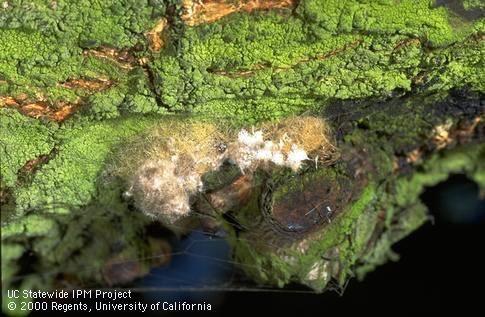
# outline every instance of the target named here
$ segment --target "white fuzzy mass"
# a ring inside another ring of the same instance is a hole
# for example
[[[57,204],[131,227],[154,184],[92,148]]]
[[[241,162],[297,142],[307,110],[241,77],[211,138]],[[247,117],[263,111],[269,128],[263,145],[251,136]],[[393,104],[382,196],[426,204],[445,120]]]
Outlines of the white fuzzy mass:
[[[285,141],[281,140],[277,144],[270,140],[264,140],[262,131],[254,131],[251,133],[243,129],[238,133],[238,143],[233,152],[229,154],[232,161],[240,167],[243,172],[251,169],[255,169],[259,164],[266,162],[271,162],[276,165],[289,167],[296,172],[300,168],[303,161],[309,159],[305,151],[294,144],[292,146],[291,150],[286,157],[281,151]]]
[[[238,137],[238,141],[243,145],[247,147],[251,147],[254,148],[259,147],[264,143],[262,131],[255,131],[257,132],[250,133],[244,129],[243,129],[239,132]]]
[[[309,159],[306,153],[303,149],[298,148],[296,145],[292,145],[292,148],[288,155],[286,162],[286,166],[290,167],[291,168],[295,171],[299,169],[300,168],[303,161]]]

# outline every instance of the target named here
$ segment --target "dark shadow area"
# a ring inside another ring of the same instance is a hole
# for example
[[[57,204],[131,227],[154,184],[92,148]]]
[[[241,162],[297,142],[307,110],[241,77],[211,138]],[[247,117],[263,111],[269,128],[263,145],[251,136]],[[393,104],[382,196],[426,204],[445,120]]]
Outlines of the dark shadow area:
[[[469,21],[473,21],[478,19],[483,18],[484,14],[484,10],[483,10],[478,7],[474,7],[466,8],[462,0],[436,0],[436,6],[444,6],[450,9],[456,14]]]
[[[470,225],[470,226],[482,224],[485,220],[485,199],[479,199],[479,189],[478,185],[469,179],[465,175],[459,174],[449,176],[448,180],[428,189],[421,195],[421,199],[427,206],[434,217],[437,226],[451,225],[455,224],[457,228],[461,225]]]

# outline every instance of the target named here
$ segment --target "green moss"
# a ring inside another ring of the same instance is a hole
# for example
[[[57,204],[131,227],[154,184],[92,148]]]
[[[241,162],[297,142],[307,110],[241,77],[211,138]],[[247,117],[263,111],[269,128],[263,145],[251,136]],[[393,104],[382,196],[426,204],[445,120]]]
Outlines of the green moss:
[[[456,18],[443,7],[433,8],[429,1],[401,1],[397,4],[391,1],[370,2],[319,0],[301,1],[295,16],[272,12],[237,13],[213,23],[187,28],[176,46],[167,50],[168,56],[161,54],[152,64],[156,85],[156,91],[163,103],[172,111],[194,112],[215,117],[243,116],[248,105],[256,102],[259,111],[253,111],[253,116],[242,120],[260,121],[287,115],[294,112],[281,109],[282,105],[263,102],[265,98],[284,100],[283,104],[326,104],[321,100],[376,97],[411,91],[414,84],[433,91],[448,89],[458,83],[462,85],[468,84],[478,91],[483,89],[483,69],[480,58],[483,44],[464,39],[471,34],[480,32],[482,21],[472,23],[461,21],[458,27],[451,22]],[[466,41],[467,45],[459,45],[460,41]],[[425,74],[424,80],[418,81]]]
[[[187,46],[187,55],[184,59],[184,63],[197,64],[205,68],[219,69],[244,70],[252,69],[257,65],[270,65],[274,67],[289,67],[304,59],[312,58],[357,40],[357,36],[343,34],[337,37],[328,35],[320,41],[309,41],[304,28],[304,22],[300,19],[289,16],[281,16],[276,13],[247,15],[243,14],[237,14],[219,23],[204,25],[194,28],[189,28],[185,34],[183,43]]]
[[[442,46],[450,44],[459,38],[450,25],[449,20],[450,15],[445,8],[432,8],[432,1],[425,0],[421,1],[410,0],[394,1],[390,0],[382,1],[353,1],[319,0],[309,0],[302,2],[297,11],[311,22],[311,27],[315,33],[322,32],[322,29],[329,32],[337,32],[366,31],[379,33],[417,35],[426,39],[434,46]]]
[[[485,164],[478,164],[475,169],[468,172],[469,176],[479,185],[481,190],[484,191],[485,189]],[[483,148],[477,153],[477,157],[480,161],[481,162],[485,161],[485,148]]]
[[[93,198],[96,192],[96,185],[104,164],[115,147],[121,145],[124,140],[148,127],[158,120],[152,117],[135,117],[114,119],[101,122],[86,122],[86,120],[73,121],[59,130],[56,135],[57,152],[54,158],[40,168],[34,176],[30,184],[16,188],[15,193],[18,213],[30,209],[44,208],[52,212],[68,212],[73,207],[86,204]]]
[[[194,114],[209,120],[228,120],[240,125],[256,124],[260,122],[275,120],[281,118],[294,114],[299,114],[310,109],[318,107],[313,100],[309,99],[275,98],[266,97],[252,99],[236,99],[214,100],[201,105],[194,109]]]
[[[465,10],[469,10],[476,9],[485,10],[485,3],[482,2],[484,1],[478,0],[464,0],[463,3]]]
[[[92,114],[95,119],[109,119],[114,118],[119,116],[118,106],[122,103],[126,95],[123,93],[123,89],[111,89],[106,92],[99,92],[94,94],[89,97],[88,101],[91,106],[88,110],[90,114]]]
[[[432,54],[428,57],[427,62],[436,64],[440,66],[432,69],[428,76],[430,79],[435,78],[436,83],[429,88],[433,88],[443,90],[449,89],[454,86],[459,82],[468,85],[477,91],[485,92],[485,86],[484,82],[485,76],[485,66],[484,61],[481,57],[485,51],[485,43],[481,41],[476,42],[472,39],[457,47],[453,47],[445,50],[440,54]]]
[[[131,113],[154,113],[163,114],[168,112],[164,105],[159,105],[156,99],[156,96],[150,87],[145,72],[139,69],[137,69],[130,72],[127,83],[127,92],[122,104],[119,108],[123,111]]]
[[[163,103],[169,107],[176,110],[184,110],[176,107],[180,107],[179,103],[180,95],[184,90],[185,82],[183,79],[183,74],[177,59],[171,56],[164,56],[151,63],[150,66],[158,75],[155,79],[156,86],[155,87],[157,93],[160,97]]]
[[[121,190],[117,181],[112,179],[106,179],[96,184],[103,195],[99,202],[78,208],[71,207],[71,214],[49,214],[48,210],[38,209],[27,215],[2,223],[2,290],[11,289],[56,289],[60,287],[55,282],[55,276],[61,272],[74,275],[81,280],[96,281],[101,284],[105,281],[104,270],[114,261],[133,261],[139,268],[140,274],[147,273],[151,263],[150,261],[140,261],[136,259],[149,259],[160,250],[141,237],[145,234],[145,227],[150,220],[139,213],[130,212],[125,204],[120,199]],[[23,256],[29,256],[28,265],[37,272],[47,272],[50,274],[26,274],[18,278],[14,278],[21,268],[19,260]],[[90,267],[86,270],[86,262]],[[96,235],[96,239],[91,238]]]
[[[132,113],[154,113],[163,114],[167,112],[165,108],[161,107],[158,107],[157,102],[154,96],[150,95],[140,94],[136,94],[134,95],[127,95],[123,102],[122,109]]]
[[[21,298],[17,299],[12,299],[8,298],[7,294],[7,290],[11,280],[13,276],[18,273],[19,269],[17,262],[21,258],[25,251],[25,246],[20,243],[4,243],[3,230],[2,226],[2,233],[1,256],[1,265],[2,273],[1,277],[2,283],[2,310],[10,315],[21,316],[27,313],[20,311],[20,304]],[[7,309],[7,304],[12,301],[16,302],[17,310],[12,311]]]
[[[2,49],[0,53],[0,60],[7,60],[12,61],[26,59],[36,59],[40,60],[49,58],[49,55],[53,53],[55,44],[54,39],[43,36],[40,32],[29,32],[5,29],[0,29],[0,45]]]
[[[32,1],[27,4],[7,2],[0,18],[0,45],[3,49],[0,53],[0,78],[7,82],[0,91],[4,95],[16,96],[24,92],[34,99],[44,95],[52,104],[61,101],[75,102],[77,96],[83,98],[93,93],[79,89],[75,91],[61,86],[61,83],[74,79],[88,79],[104,78],[122,84],[128,80],[127,70],[117,63],[101,58],[81,54],[83,48],[94,48],[102,46],[118,48],[128,48],[137,45],[145,46],[146,40],[142,33],[152,27],[160,16],[164,14],[167,6],[171,1],[146,1],[142,4],[138,1],[125,0],[127,1],[105,1],[94,3],[90,1]],[[113,118],[121,104],[124,98],[102,102],[103,106],[98,105],[101,97],[94,97],[87,102],[93,104],[98,118],[101,113]],[[115,95],[119,95],[127,92],[118,90],[105,97],[105,101]],[[132,99],[129,109],[139,112]],[[146,99],[140,100],[142,109],[146,112]]]
[[[2,244],[1,252],[2,266],[2,281],[6,280],[15,274],[17,266],[13,263],[21,257],[25,249],[24,245],[18,244],[11,243],[13,244],[4,245]]]
[[[476,164],[484,153],[483,147],[471,146],[467,149],[449,151],[444,154],[438,154],[422,166],[422,170],[410,178],[402,177],[397,180],[397,193],[392,195],[382,192],[373,184],[369,184],[360,195],[359,199],[338,215],[336,219],[322,230],[293,245],[281,248],[265,247],[269,242],[240,239],[233,245],[235,258],[241,262],[240,266],[247,274],[260,283],[281,287],[293,281],[303,282],[318,291],[323,291],[331,277],[335,278],[342,286],[353,273],[362,278],[376,267],[390,260],[397,260],[398,256],[392,250],[392,245],[406,236],[428,220],[427,208],[419,201],[419,197],[425,186],[432,186],[445,179],[452,173],[465,172],[473,174],[476,170],[483,170],[483,164]],[[383,222],[378,220],[383,209],[387,211]],[[333,260],[321,260],[326,253]],[[378,240],[375,234],[379,233]],[[338,267],[337,273],[334,267]]]
[[[53,226],[55,225],[54,221],[38,215],[30,215],[20,219],[19,221],[15,221],[12,225],[6,225],[2,230],[2,238],[8,238],[14,235],[19,234],[24,235],[28,237],[32,237],[45,235],[51,230],[53,230]]]
[[[53,132],[57,128],[55,124],[49,124],[45,125],[38,120],[24,116],[14,109],[10,109],[0,108],[0,155],[2,158],[0,162],[0,179],[2,186],[13,187],[17,180],[17,175],[20,168],[30,160],[35,159],[41,155],[47,155],[54,147]]]
[[[149,29],[173,1],[149,1],[148,6],[126,0],[122,4],[109,1],[90,6],[84,1],[69,6],[64,2],[35,1],[28,6],[10,4],[0,22],[3,44],[9,48],[8,53],[0,54],[0,71],[7,81],[0,89],[6,95],[28,94],[33,97],[40,92],[52,101],[74,101],[77,97],[86,98],[87,108],[92,108],[95,118],[113,118],[120,110],[137,113],[189,112],[218,117],[235,116],[239,110],[246,112],[246,104],[257,104],[261,111],[256,111],[249,119],[254,122],[277,118],[294,112],[283,109],[281,104],[261,102],[262,97],[291,104],[313,104],[318,101],[333,98],[345,99],[381,96],[410,91],[418,75],[426,74],[423,84],[431,90],[447,89],[459,83],[472,85],[475,90],[483,90],[483,67],[481,59],[483,43],[471,43],[465,48],[440,49],[462,41],[471,34],[483,31],[483,19],[473,22],[462,21],[443,7],[435,8],[430,1],[361,1],[307,0],[300,3],[294,14],[275,12],[234,13],[214,23],[182,28],[177,15],[169,31],[173,39],[159,55],[147,51],[147,41],[141,33]],[[136,64],[131,72],[117,64],[98,57],[81,55],[82,49],[101,46],[137,49],[130,53],[133,58],[149,57],[150,77]],[[78,78],[108,78],[115,83],[109,91],[95,93],[59,87],[59,83]],[[136,91],[128,89],[137,80]]]
[[[426,187],[434,186],[440,182],[446,180],[450,174],[457,173],[465,173],[473,176],[478,171],[483,170],[483,160],[484,146],[469,146],[464,148],[447,151],[443,153],[437,154],[423,164],[419,172],[410,177],[402,177],[397,180],[396,188],[397,192],[393,195],[385,194],[380,197],[379,206],[387,206],[388,210],[385,223],[386,229],[378,241],[377,240],[369,251],[360,256],[359,260],[360,264],[356,271],[358,277],[362,278],[377,266],[387,262],[389,259],[397,261],[398,257],[392,250],[392,246],[395,242],[400,240],[415,230],[428,220],[427,208],[419,201],[419,197]]]
[[[0,20],[0,28],[14,29],[37,30],[48,36],[55,36],[62,41],[69,41],[78,42],[88,46],[98,46],[105,45],[117,47],[129,47],[141,40],[141,32],[150,28],[153,23],[153,17],[164,13],[166,7],[163,1],[144,1],[144,3],[129,0],[119,1],[104,1],[94,3],[90,1],[56,1],[56,2],[37,0],[24,4],[17,2],[8,2],[7,7],[2,9],[2,16]]]

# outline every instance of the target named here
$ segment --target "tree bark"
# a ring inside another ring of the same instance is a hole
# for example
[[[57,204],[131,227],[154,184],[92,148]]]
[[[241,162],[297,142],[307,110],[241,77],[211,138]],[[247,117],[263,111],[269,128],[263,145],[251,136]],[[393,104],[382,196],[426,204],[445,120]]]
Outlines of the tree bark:
[[[0,26],[0,76],[2,251],[2,290],[124,285],[146,274],[152,267],[169,263],[174,234],[136,209],[122,194],[127,190],[125,182],[109,172],[110,162],[133,138],[158,124],[196,120],[239,129],[296,116],[323,118],[330,125],[339,156],[327,163],[307,162],[296,173],[286,168],[260,169],[245,175],[233,166],[225,166],[204,178],[204,191],[192,199],[193,215],[177,224],[185,229],[174,233],[180,237],[199,224],[209,233],[224,232],[237,266],[257,284],[281,287],[296,281],[319,291],[342,285],[352,276],[362,277],[384,262],[398,258],[391,247],[431,218],[419,197],[425,188],[445,180],[451,173],[464,173],[485,191],[484,41],[483,7],[430,6],[428,1],[381,1],[376,5],[355,1],[312,0],[290,1],[149,1],[143,6],[128,0],[115,4],[108,1],[99,8],[37,4],[36,11],[5,1]]]

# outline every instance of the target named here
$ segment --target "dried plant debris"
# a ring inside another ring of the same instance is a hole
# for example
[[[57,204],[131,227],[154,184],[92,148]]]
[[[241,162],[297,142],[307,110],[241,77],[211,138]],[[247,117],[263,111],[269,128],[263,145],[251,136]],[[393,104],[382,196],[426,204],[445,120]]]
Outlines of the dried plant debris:
[[[243,11],[249,12],[260,9],[261,10],[288,8],[294,6],[295,0],[244,0],[240,1],[222,0],[183,0],[182,3],[184,9],[184,13],[182,16],[182,20],[188,25],[193,26],[201,24],[214,22],[234,12]]]

